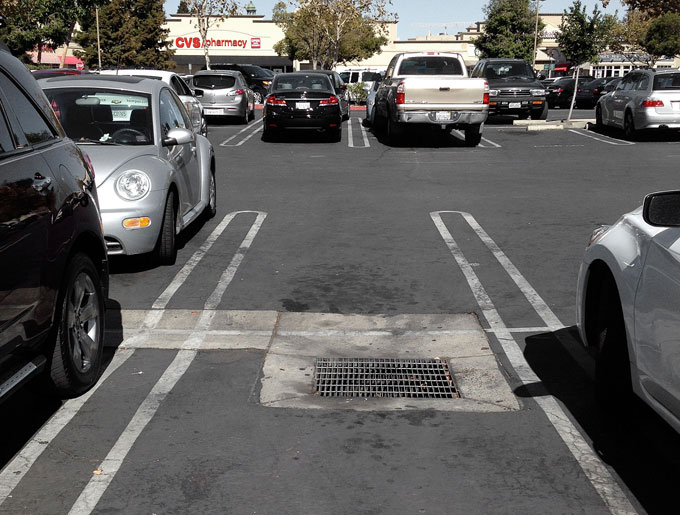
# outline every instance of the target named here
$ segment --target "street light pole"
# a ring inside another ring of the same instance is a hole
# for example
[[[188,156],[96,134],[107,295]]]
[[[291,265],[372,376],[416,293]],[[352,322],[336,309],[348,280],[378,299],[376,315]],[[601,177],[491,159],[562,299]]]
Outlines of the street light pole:
[[[533,59],[532,68],[535,69],[536,61],[537,46],[538,32],[539,14],[540,0],[536,0],[536,10],[535,29],[534,40]]]

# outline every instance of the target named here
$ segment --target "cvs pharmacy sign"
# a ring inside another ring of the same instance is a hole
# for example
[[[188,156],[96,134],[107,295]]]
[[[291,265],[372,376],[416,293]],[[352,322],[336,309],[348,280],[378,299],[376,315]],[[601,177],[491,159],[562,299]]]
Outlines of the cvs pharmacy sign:
[[[218,39],[210,38],[202,40],[198,37],[177,37],[174,43],[177,48],[192,48],[215,47],[247,48],[248,40],[244,39]],[[251,38],[251,48],[261,49],[260,38]]]

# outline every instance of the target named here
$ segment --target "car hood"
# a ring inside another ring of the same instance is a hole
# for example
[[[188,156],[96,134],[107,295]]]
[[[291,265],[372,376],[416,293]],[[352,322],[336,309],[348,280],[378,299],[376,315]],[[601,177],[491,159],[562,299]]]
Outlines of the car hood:
[[[546,89],[538,80],[531,78],[513,78],[511,79],[487,79],[490,89],[498,89],[522,87],[540,89]]]
[[[157,148],[153,145],[142,145],[138,146],[122,145],[109,145],[81,144],[79,146],[82,151],[90,157],[95,173],[95,181],[97,188],[108,179],[111,174],[123,167],[128,163],[142,156],[157,156]]]

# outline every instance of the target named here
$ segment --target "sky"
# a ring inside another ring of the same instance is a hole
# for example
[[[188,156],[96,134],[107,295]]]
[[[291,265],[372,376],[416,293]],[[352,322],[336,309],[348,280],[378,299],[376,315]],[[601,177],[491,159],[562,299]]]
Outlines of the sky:
[[[462,31],[471,24],[484,19],[483,8],[487,1],[483,0],[392,0],[392,10],[399,15],[399,21],[397,29],[398,38],[402,40],[428,34],[428,29],[432,34],[445,33],[456,33]],[[541,0],[540,12],[551,13],[561,13],[572,4],[574,0]],[[604,13],[613,14],[618,10],[620,16],[625,11],[622,7],[620,0],[611,0],[607,8],[602,8],[601,0],[581,0],[586,7],[589,14],[596,3]],[[257,10],[257,14],[270,18],[272,13],[272,9],[278,0],[252,0]],[[176,11],[179,0],[165,0],[165,11],[169,14]],[[247,0],[241,2],[247,4]]]

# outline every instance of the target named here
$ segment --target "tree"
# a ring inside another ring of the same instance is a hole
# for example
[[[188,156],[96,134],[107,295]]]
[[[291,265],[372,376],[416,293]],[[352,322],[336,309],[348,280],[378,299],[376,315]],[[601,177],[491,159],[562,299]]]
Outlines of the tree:
[[[188,11],[194,15],[196,19],[196,27],[203,42],[203,48],[206,68],[210,69],[209,47],[206,43],[209,28],[224,21],[228,16],[236,14],[242,7],[237,0],[186,0]]]
[[[190,12],[187,2],[187,0],[180,0],[180,1],[177,8],[177,14],[189,14]]]
[[[280,55],[286,55],[295,60],[309,60],[314,70],[319,66],[329,70],[338,63],[367,58],[380,51],[381,46],[388,42],[385,36],[387,24],[397,17],[388,11],[389,0],[299,0],[291,5],[296,9],[289,13],[284,2],[277,3],[274,10],[273,19],[284,31],[285,37],[275,45],[274,49]]]
[[[647,53],[657,58],[662,56],[673,57],[680,55],[680,14],[674,13],[667,13],[656,18],[652,21],[643,39],[642,43]]]
[[[646,12],[653,17],[668,13],[680,13],[680,0],[622,0],[622,3],[627,6],[630,10]],[[603,0],[603,4],[606,8],[610,0]]]
[[[643,63],[653,67],[654,60],[645,49],[643,42],[653,18],[647,13],[643,11],[629,10],[624,19],[615,23],[612,30],[611,39],[609,45],[609,51],[623,55],[633,66]]]
[[[596,5],[591,16],[586,15],[586,9],[579,0],[575,0],[569,11],[565,10],[557,40],[561,51],[576,69],[575,85],[568,118],[571,119],[578,84],[579,66],[586,62],[597,62],[600,52],[607,48],[610,41],[612,29],[615,19],[610,16],[603,16]]]
[[[491,0],[484,8],[486,17],[484,33],[473,42],[482,58],[494,57],[513,58],[520,58],[533,63],[534,41],[536,31],[539,34],[537,44],[541,42],[540,34],[545,25],[539,18],[538,30],[536,30],[536,11],[530,8],[530,0]]]
[[[163,9],[163,0],[112,0],[100,8],[99,23],[100,42],[102,51],[102,67],[142,67],[167,68],[173,65],[171,58],[174,52],[169,49],[170,42],[167,38],[169,30],[163,28],[165,17]],[[82,32],[77,35],[76,40],[84,49],[76,53],[91,67],[96,67],[98,62],[96,25],[93,11],[83,18],[81,26]]]

